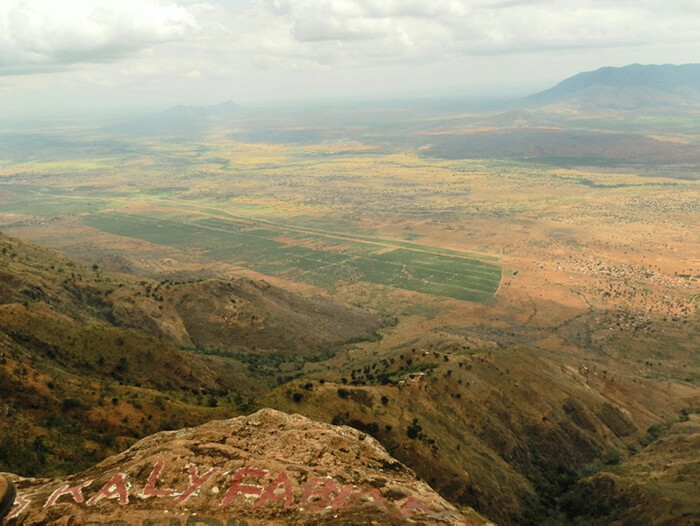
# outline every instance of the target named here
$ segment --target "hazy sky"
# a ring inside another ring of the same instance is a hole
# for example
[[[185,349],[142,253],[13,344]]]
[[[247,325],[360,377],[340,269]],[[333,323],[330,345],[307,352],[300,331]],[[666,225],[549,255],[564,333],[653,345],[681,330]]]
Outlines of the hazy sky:
[[[214,0],[206,2],[190,0],[0,0],[0,102],[5,114],[83,107],[165,107],[176,103],[208,104],[230,99],[244,104],[264,101],[353,97],[390,97],[448,95],[525,94],[543,89],[577,72],[632,63],[677,63],[700,62],[700,0]]]

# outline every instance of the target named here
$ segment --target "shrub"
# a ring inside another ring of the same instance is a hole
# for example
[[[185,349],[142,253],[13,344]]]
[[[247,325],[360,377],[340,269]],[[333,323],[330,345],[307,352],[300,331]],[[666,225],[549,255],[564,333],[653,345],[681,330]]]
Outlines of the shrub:
[[[407,431],[407,436],[412,439],[416,439],[419,435],[422,430],[422,427],[418,424],[418,420],[414,419],[411,425],[408,426]]]
[[[641,441],[642,445],[646,446],[657,440],[666,430],[668,428],[663,424],[658,423],[651,426],[647,429],[647,435]]]
[[[604,459],[605,465],[615,465],[619,464],[622,460],[623,456],[621,452],[617,450],[613,450],[605,455]]]
[[[72,398],[67,398],[62,401],[61,406],[61,412],[67,412],[74,409],[81,407],[82,403],[78,399]]]

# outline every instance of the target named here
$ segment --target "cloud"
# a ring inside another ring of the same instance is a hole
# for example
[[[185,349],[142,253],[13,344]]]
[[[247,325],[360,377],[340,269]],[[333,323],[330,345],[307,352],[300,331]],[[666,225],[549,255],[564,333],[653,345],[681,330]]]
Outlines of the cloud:
[[[155,45],[183,38],[198,31],[199,27],[195,17],[186,8],[151,0],[49,0],[4,0],[0,6],[0,75],[17,74],[57,70],[79,63],[106,63],[113,62]]]
[[[663,1],[659,0],[579,0],[573,4],[549,0],[60,0],[0,0],[0,75],[63,70],[78,64],[109,64],[132,56],[129,67],[138,72],[140,62],[165,74],[185,75],[196,69],[204,78],[224,76],[232,68],[303,70],[334,67],[369,67],[386,64],[411,64],[457,60],[461,57],[535,53],[547,50],[566,53],[576,50],[686,44],[690,46],[700,43],[700,12],[696,0]],[[148,57],[143,50],[154,51]]]
[[[385,17],[412,17],[421,18],[445,15],[459,16],[466,13],[464,4],[458,0],[434,0],[430,1],[418,0],[269,0],[272,9],[281,14],[291,14],[297,16],[307,14],[314,14],[322,16],[387,18]]]
[[[429,2],[420,0],[269,0],[268,4],[274,14],[287,20],[291,27],[291,33],[298,42],[349,41],[372,40],[406,34],[404,25],[419,20],[425,25],[432,19],[450,16],[462,16],[467,12],[464,6],[456,0],[433,0]]]
[[[697,9],[697,0],[678,0],[678,5],[660,0],[618,0],[614,2],[595,0],[580,0],[574,3],[543,0],[265,0],[270,14],[285,24],[289,39],[288,48],[294,48],[296,53],[312,58],[316,54],[327,62],[334,56],[339,61],[355,56],[370,60],[441,59],[451,56],[503,54],[518,54],[548,50],[594,49],[685,42],[700,43],[700,13]]]
[[[433,89],[453,93],[490,93],[494,86],[512,91],[537,89],[583,70],[633,63],[696,62],[700,38],[700,11],[697,0],[579,0],[567,3],[556,0],[0,0],[0,88],[6,112],[23,107],[35,113],[70,103],[75,106],[122,101],[159,104],[234,99],[262,100],[364,93],[420,92]]]

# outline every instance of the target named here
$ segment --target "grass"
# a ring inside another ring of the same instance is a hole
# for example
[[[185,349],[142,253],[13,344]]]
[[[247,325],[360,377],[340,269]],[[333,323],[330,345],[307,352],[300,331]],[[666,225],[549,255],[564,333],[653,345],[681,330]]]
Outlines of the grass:
[[[267,222],[256,224],[246,220],[224,219],[172,213],[166,214],[154,212],[142,215],[104,212],[85,216],[84,220],[89,226],[117,235],[142,239],[153,243],[184,249],[193,248],[205,250],[210,258],[237,264],[264,273],[327,287],[341,280],[353,282],[363,281],[411,291],[481,303],[491,302],[501,280],[501,268],[491,263],[472,259],[455,251],[449,251],[449,255],[427,246],[317,230],[295,231]]]
[[[24,214],[48,218],[56,216],[73,215],[89,212],[95,212],[114,205],[108,201],[97,199],[89,199],[69,200],[58,198],[27,197],[17,200],[10,204],[4,204],[0,205],[0,213],[7,213]]]

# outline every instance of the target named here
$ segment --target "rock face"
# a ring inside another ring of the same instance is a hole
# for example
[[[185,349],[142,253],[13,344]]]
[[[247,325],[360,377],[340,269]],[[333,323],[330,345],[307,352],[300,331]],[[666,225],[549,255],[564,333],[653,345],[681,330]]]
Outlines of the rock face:
[[[264,409],[249,416],[210,422],[199,427],[159,433],[142,440],[123,453],[109,458],[84,472],[60,479],[26,479],[15,477],[18,496],[6,524],[56,525],[229,526],[274,524],[473,524],[424,483],[417,480],[413,472],[390,456],[376,440],[352,428],[318,423],[301,416]]]

